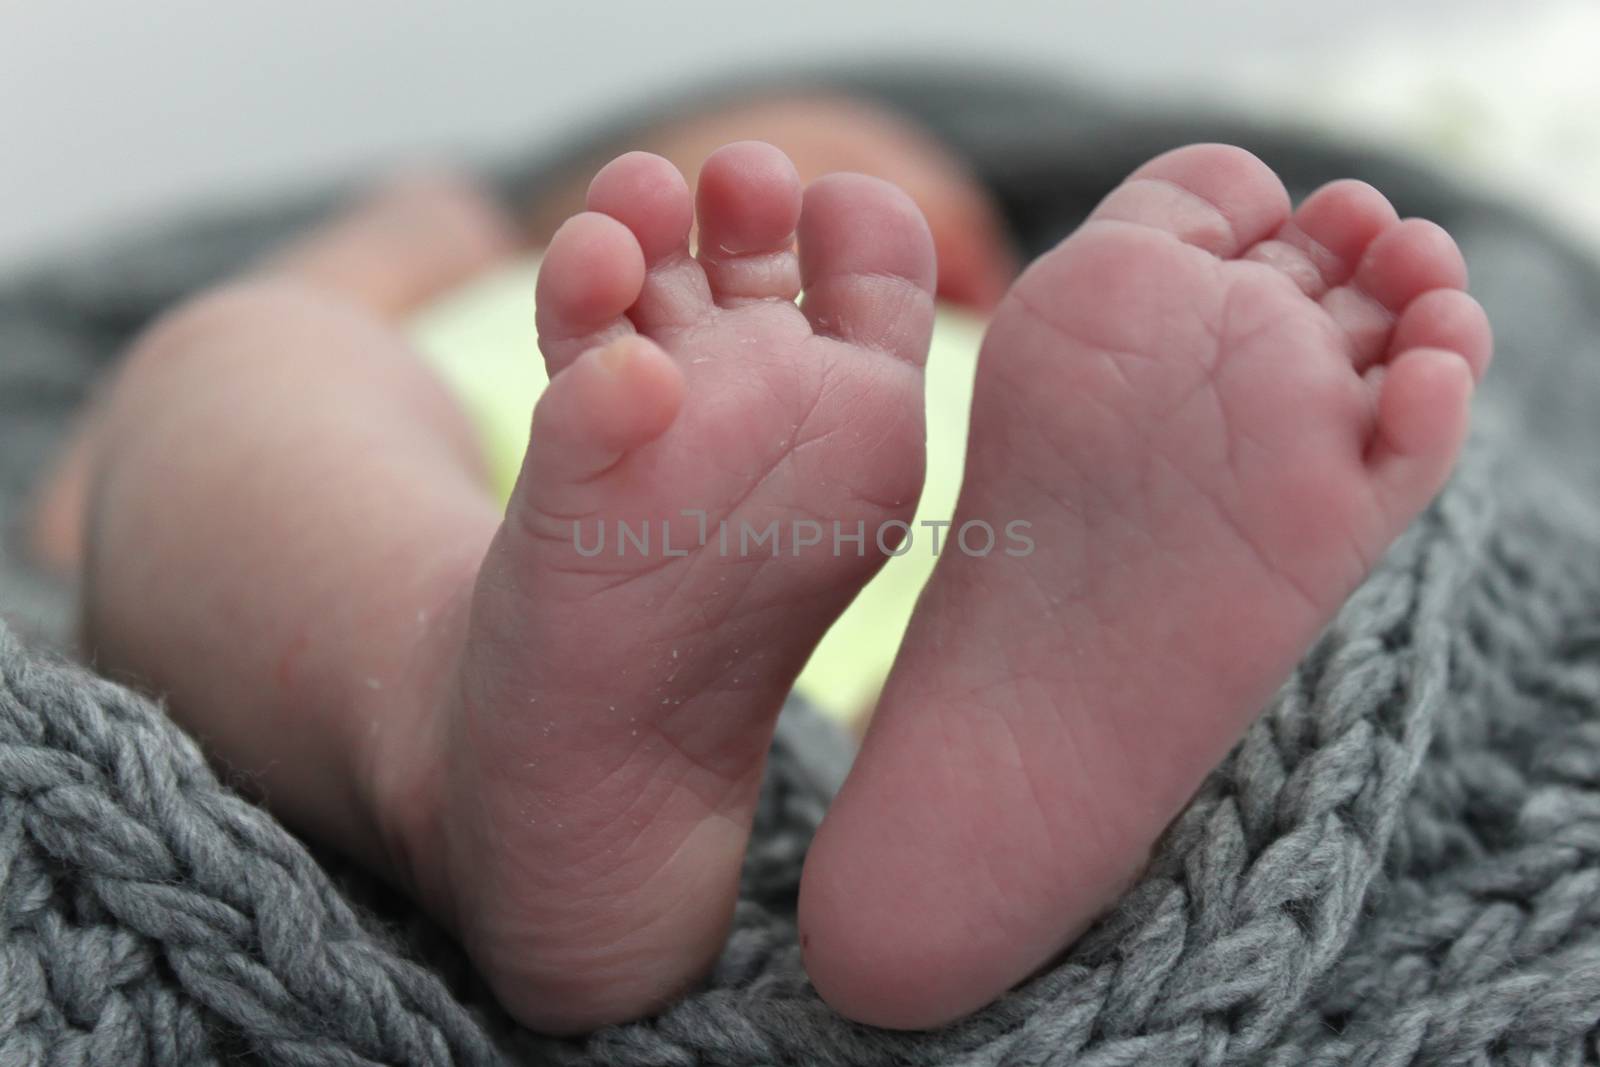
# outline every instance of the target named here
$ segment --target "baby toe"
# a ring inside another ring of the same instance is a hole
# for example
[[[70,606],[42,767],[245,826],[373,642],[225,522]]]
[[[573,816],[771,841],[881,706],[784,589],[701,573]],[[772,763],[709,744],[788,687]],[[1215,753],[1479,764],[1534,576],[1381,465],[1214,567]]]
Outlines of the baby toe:
[[[1414,218],[1404,220],[1390,227],[1374,239],[1363,256],[1351,283],[1396,314],[1420,294],[1435,289],[1464,288],[1468,279],[1465,262],[1453,239],[1443,228],[1427,220]]]
[[[1467,363],[1475,380],[1481,380],[1492,358],[1493,338],[1487,314],[1477,300],[1461,289],[1436,289],[1418,296],[1402,312],[1395,326],[1390,346],[1392,353],[1402,353],[1419,348],[1438,348],[1458,353]]]
[[[1368,245],[1399,218],[1387,198],[1370,185],[1356,180],[1340,180],[1323,186],[1306,198],[1288,222],[1272,237],[1256,245],[1243,257],[1271,265],[1289,276],[1309,298],[1320,299],[1329,289],[1345,283],[1353,275]]]
[[[684,177],[670,161],[648,152],[629,152],[608,163],[591,182],[587,197],[588,210],[608,215],[630,229],[639,245],[646,265],[646,277],[629,315],[638,330],[648,333],[690,325],[703,317],[712,307],[709,288],[700,266],[689,256],[689,234],[693,219],[693,200]]]
[[[540,345],[551,377],[562,371],[583,352],[634,330],[624,313],[638,300],[645,278],[645,263],[638,240],[629,228],[612,217],[588,211],[569,219],[555,234],[545,254],[536,289],[536,321]]]
[[[1457,352],[1436,348],[1417,348],[1400,354],[1384,367],[1377,398],[1377,418],[1367,452],[1376,492],[1393,537],[1410,522],[1443,486],[1467,433],[1470,401],[1473,390],[1473,372],[1466,359]]]
[[[1465,262],[1449,234],[1432,222],[1413,218],[1394,223],[1371,241],[1349,281],[1326,292],[1320,303],[1346,338],[1354,367],[1361,373],[1390,354],[1396,317],[1419,295],[1437,289],[1462,289],[1467,281]]]
[[[1160,155],[1137,169],[1094,210],[1089,220],[1131,223],[1169,232],[1180,240],[1223,258],[1237,257],[1280,228],[1289,215],[1289,197],[1281,181],[1267,165],[1246,150],[1227,145],[1207,144],[1186,146]]]
[[[659,346],[645,337],[626,336],[589,350],[574,360],[569,370],[551,382],[536,406],[529,450],[525,457],[525,478],[516,499],[535,492],[547,507],[550,495],[565,485],[587,483],[631,451],[660,436],[671,425],[681,405],[684,388],[681,370]]]
[[[783,152],[763,142],[746,141],[727,145],[710,155],[701,171],[696,194],[699,231],[699,260],[718,305],[733,306],[754,300],[795,300],[800,288],[799,265],[794,249],[795,233],[801,212],[802,186],[794,165]]]
[[[906,194],[884,181],[856,174],[837,174],[815,181],[805,192],[799,232],[801,274],[805,291],[803,309],[816,333],[897,356],[919,366],[925,361],[932,330],[936,268],[932,238],[922,214]]]

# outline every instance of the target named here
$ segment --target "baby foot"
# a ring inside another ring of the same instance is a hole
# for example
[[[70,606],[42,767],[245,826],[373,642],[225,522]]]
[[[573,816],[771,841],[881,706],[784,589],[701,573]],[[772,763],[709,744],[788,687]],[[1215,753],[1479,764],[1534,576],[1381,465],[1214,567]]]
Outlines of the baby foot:
[[[1265,165],[1239,149],[1196,145],[1154,159],[1109,196],[1080,230],[1028,269],[1002,305],[980,355],[966,477],[952,534],[964,523],[1028,521],[1033,551],[1014,539],[982,558],[947,549],[923,597],[857,763],[813,844],[803,882],[799,914],[808,970],[823,996],[848,1016],[880,1025],[921,1028],[979,1008],[1058,953],[1137,872],[1151,843],[1240,734],[1389,544],[1442,486],[1465,434],[1469,396],[1491,353],[1487,319],[1464,291],[1465,265],[1449,236],[1424,220],[1399,220],[1384,197],[1360,182],[1332,183],[1292,213],[1283,185]]]
[[[397,847],[425,899],[448,916],[508,1010],[536,1028],[567,1032],[635,1016],[666,1002],[709,966],[725,940],[765,752],[779,706],[817,640],[886,558],[871,531],[913,515],[923,475],[922,370],[931,327],[934,262],[929,231],[909,199],[884,182],[853,175],[826,177],[804,191],[786,156],[750,141],[721,149],[704,165],[698,188],[699,253],[688,247],[696,207],[681,175],[662,158],[635,152],[611,162],[590,185],[588,207],[554,235],[539,278],[538,331],[552,379],[535,412],[530,446],[506,516],[477,580],[465,636],[443,698],[442,737],[417,741],[416,751],[445,754],[425,769]]]

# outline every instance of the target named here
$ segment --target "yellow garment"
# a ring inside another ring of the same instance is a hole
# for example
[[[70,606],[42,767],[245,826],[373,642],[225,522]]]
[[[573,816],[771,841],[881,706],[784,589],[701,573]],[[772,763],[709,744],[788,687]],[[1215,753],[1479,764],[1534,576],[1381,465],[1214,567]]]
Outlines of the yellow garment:
[[[926,377],[928,451],[925,487],[912,529],[912,548],[890,560],[827,633],[797,681],[797,690],[830,714],[847,723],[871,706],[888,672],[916,601],[935,563],[929,532],[921,523],[952,518],[961,480],[974,371],[983,329],[981,320],[942,305],[938,311]],[[413,339],[455,391],[480,431],[493,485],[504,500],[510,494],[527,443],[532,407],[548,381],[537,345],[533,302],[539,262],[534,258],[481,277],[424,309],[411,323]]]

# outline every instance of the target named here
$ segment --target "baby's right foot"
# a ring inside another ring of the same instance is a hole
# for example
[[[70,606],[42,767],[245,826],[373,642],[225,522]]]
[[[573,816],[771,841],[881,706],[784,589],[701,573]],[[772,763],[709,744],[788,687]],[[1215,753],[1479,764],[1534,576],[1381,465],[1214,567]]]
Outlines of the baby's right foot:
[[[946,550],[919,606],[859,758],[809,852],[799,907],[808,970],[823,996],[849,1016],[884,1025],[921,1028],[981,1007],[1057,953],[1136,874],[1152,841],[1250,722],[1349,594],[1444,482],[1466,429],[1468,399],[1491,349],[1486,317],[1466,292],[1463,259],[1446,233],[1422,220],[1401,221],[1375,189],[1348,181],[1323,188],[1292,213],[1284,187],[1264,164],[1238,149],[1197,145],[1154,159],[1113,192],[1078,232],[1029,267],[999,309],[980,354],[965,482],[951,533],[978,522],[970,542],[993,550],[985,557]],[[986,535],[1021,520],[1034,550]]]
[[[590,186],[589,210],[555,234],[539,277],[538,332],[553,379],[535,413],[530,447],[504,523],[478,576],[458,649],[442,650],[432,735],[397,738],[382,763],[391,848],[427,903],[449,918],[505,1006],[526,1024],[566,1032],[643,1014],[681,992],[719,953],[733,909],[748,828],[776,712],[813,646],[884,559],[872,531],[912,516],[922,482],[922,365],[931,328],[934,261],[928,229],[908,197],[878,180],[838,174],[802,190],[788,159],[765,144],[741,143],[719,151],[705,164],[698,188],[699,255],[687,245],[696,208],[680,174],[661,158],[634,153],[609,164]],[[865,539],[834,550],[833,525]]]

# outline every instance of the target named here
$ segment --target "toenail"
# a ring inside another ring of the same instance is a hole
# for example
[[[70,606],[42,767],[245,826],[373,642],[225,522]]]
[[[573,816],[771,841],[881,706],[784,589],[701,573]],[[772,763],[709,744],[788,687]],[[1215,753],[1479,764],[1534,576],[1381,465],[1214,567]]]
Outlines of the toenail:
[[[631,346],[624,340],[604,346],[597,355],[596,360],[603,369],[613,374],[619,374],[631,359]]]

